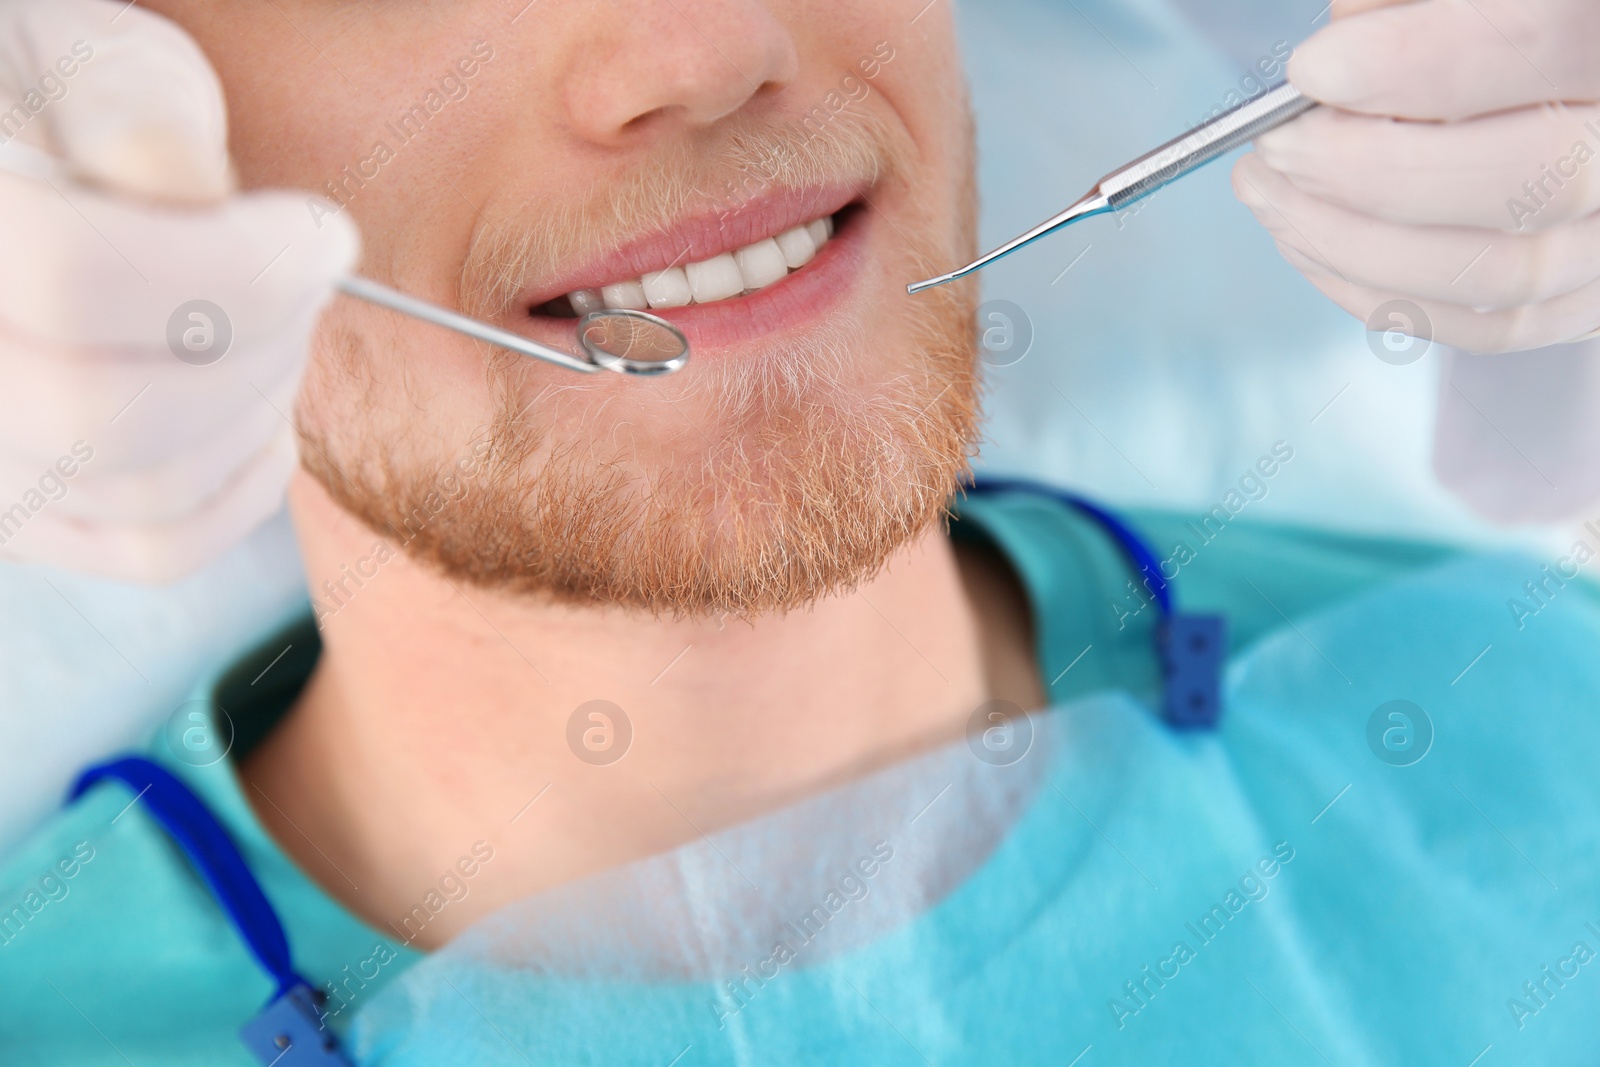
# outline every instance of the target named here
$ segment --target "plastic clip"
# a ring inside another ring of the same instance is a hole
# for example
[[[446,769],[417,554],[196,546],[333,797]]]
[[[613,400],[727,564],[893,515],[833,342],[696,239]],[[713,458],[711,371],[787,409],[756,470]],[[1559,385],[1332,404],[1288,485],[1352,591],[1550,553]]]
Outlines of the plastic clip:
[[[1227,650],[1227,621],[1223,615],[1176,613],[1161,621],[1158,638],[1165,681],[1164,718],[1176,729],[1210,729],[1216,726],[1221,714],[1221,678]]]
[[[336,1036],[325,1024],[316,993],[304,983],[289,987],[239,1030],[241,1040],[262,1067],[353,1067],[340,1051]]]

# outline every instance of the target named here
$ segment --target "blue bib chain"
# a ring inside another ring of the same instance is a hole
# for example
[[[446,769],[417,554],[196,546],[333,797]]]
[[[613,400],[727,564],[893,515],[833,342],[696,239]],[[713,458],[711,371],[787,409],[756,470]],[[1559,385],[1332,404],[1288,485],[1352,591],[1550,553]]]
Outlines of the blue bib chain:
[[[985,477],[972,482],[967,491],[975,496],[1011,491],[1051,497],[1090,518],[1109,534],[1132,564],[1143,575],[1161,616],[1155,633],[1156,649],[1163,673],[1163,719],[1175,729],[1215,729],[1222,711],[1221,680],[1227,649],[1227,623],[1226,616],[1176,611],[1171,581],[1162,576],[1157,558],[1139,535],[1111,513],[1083,497],[1029,480]]]
[[[140,757],[125,757],[90,767],[81,774],[70,791],[69,802],[103,780],[117,780],[130,787],[187,856],[206,883],[259,964],[276,983],[276,991],[266,1007],[239,1030],[243,1042],[262,1067],[352,1067],[340,1050],[336,1035],[326,1025],[321,1008],[321,995],[293,967],[287,936],[278,917],[225,829],[190,789],[160,765]]]

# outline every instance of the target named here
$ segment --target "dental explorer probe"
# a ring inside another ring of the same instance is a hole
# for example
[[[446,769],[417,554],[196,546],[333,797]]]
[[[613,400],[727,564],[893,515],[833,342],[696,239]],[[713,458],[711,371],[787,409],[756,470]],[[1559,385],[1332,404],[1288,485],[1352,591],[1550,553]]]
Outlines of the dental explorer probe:
[[[1089,193],[1061,213],[958,270],[907,286],[911,295],[961,278],[1082,218],[1119,210],[1236,148],[1319,105],[1285,82],[1205,123],[1103,177]]]

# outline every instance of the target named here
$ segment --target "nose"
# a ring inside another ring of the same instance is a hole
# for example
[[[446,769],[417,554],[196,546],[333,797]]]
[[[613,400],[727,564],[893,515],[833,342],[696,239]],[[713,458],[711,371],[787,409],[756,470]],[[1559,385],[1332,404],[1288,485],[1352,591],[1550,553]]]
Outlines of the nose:
[[[760,0],[619,0],[611,4],[596,4],[606,15],[590,21],[591,35],[574,49],[572,75],[565,80],[564,106],[576,134],[599,145],[615,145],[665,126],[706,127],[794,81],[799,67],[797,44],[786,26]]]

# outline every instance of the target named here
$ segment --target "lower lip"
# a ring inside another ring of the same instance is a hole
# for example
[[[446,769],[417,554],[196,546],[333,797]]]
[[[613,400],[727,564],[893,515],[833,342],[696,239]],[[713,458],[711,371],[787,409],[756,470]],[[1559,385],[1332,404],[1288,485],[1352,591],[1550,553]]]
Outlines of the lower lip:
[[[683,330],[691,346],[691,364],[728,355],[739,346],[803,332],[818,323],[853,289],[864,264],[867,223],[866,210],[850,210],[829,241],[809,263],[778,281],[750,295],[707,304],[650,310]],[[523,332],[564,348],[571,339],[576,320],[536,315],[523,323]]]

